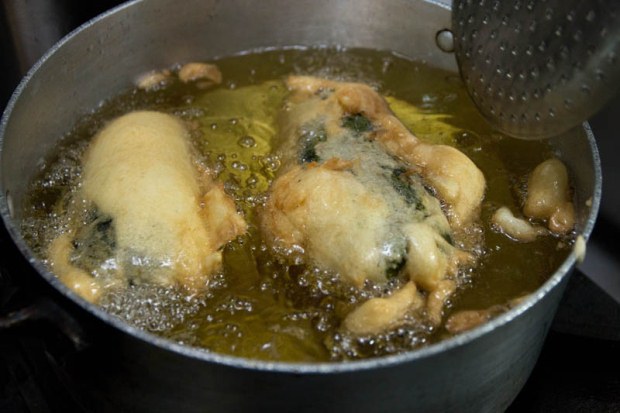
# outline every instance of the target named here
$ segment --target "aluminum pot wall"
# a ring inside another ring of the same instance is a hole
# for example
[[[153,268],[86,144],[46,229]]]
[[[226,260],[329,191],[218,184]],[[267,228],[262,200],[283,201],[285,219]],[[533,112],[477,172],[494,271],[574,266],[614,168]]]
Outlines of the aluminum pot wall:
[[[453,55],[439,51],[434,41],[437,31],[450,27],[449,4],[418,0],[296,0],[221,0],[140,0],[131,2],[91,22],[63,40],[34,67],[15,93],[1,122],[0,212],[17,246],[45,280],[53,286],[78,318],[90,320],[89,328],[95,339],[87,364],[77,360],[72,369],[79,376],[86,404],[94,410],[106,410],[106,406],[119,406],[132,411],[237,411],[260,409],[310,411],[497,411],[505,408],[518,393],[534,365],[575,259],[572,255],[545,285],[513,310],[468,333],[418,351],[382,359],[336,364],[302,364],[268,363],[212,354],[171,343],[125,325],[69,291],[34,257],[19,233],[22,202],[29,182],[42,160],[59,138],[83,114],[96,107],[100,101],[129,87],[138,73],[184,61],[205,59],[258,48],[298,45],[336,45],[388,49],[441,68],[456,71]],[[579,230],[587,237],[592,228],[600,196],[600,172],[597,151],[586,125],[553,142],[560,156],[568,165],[574,177]],[[97,344],[96,338],[105,336],[106,347]]]

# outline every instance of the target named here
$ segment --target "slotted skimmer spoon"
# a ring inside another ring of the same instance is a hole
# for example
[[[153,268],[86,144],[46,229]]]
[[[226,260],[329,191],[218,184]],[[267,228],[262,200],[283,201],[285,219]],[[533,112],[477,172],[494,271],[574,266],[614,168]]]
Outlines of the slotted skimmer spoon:
[[[455,51],[461,74],[471,97],[487,120],[501,131],[513,136],[526,139],[539,139],[561,134],[587,119],[602,107],[620,88],[620,0],[454,0],[452,17]]]

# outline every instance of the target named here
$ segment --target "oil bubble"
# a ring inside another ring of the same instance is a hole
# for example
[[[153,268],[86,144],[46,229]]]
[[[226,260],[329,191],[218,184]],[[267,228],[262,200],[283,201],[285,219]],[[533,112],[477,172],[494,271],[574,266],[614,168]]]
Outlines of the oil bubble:
[[[250,135],[246,135],[241,137],[238,141],[238,145],[244,148],[251,148],[256,146],[256,142],[254,138]]]

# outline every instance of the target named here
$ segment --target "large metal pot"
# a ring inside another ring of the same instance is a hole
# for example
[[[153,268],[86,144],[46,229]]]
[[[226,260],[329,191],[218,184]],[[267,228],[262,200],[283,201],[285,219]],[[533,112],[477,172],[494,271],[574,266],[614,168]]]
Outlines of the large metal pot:
[[[136,74],[173,63],[222,56],[254,48],[299,45],[338,45],[386,49],[456,72],[454,56],[439,50],[434,40],[438,31],[451,26],[449,3],[418,0],[299,0],[295,1],[203,0],[135,0],[92,21],[61,41],[33,68],[16,91],[1,121],[0,210],[7,228],[18,248],[45,281],[54,287],[56,299],[85,325],[93,343],[86,351],[89,363],[81,363],[80,355],[69,368],[78,376],[86,409],[107,410],[119,405],[130,411],[241,411],[245,410],[330,411],[498,411],[507,407],[525,382],[534,365],[576,258],[572,254],[546,283],[519,306],[476,329],[436,345],[405,354],[366,361],[332,364],[298,364],[262,362],[214,354],[172,343],[133,328],[112,317],[71,292],[35,258],[19,232],[24,193],[39,164],[60,137],[82,115],[98,105],[101,100],[130,87]],[[571,170],[575,188],[578,231],[588,238],[599,206],[601,178],[597,150],[588,125],[552,142],[558,153]]]

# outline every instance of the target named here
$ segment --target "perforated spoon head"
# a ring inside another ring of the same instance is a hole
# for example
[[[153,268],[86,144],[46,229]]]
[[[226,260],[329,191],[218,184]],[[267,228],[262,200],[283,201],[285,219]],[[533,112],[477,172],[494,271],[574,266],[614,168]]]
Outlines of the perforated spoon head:
[[[620,3],[616,0],[516,0],[512,1],[492,0],[454,0],[452,20],[455,43],[455,52],[463,80],[471,97],[485,118],[494,126],[506,134],[523,139],[539,139],[559,135],[587,120],[620,90]]]

